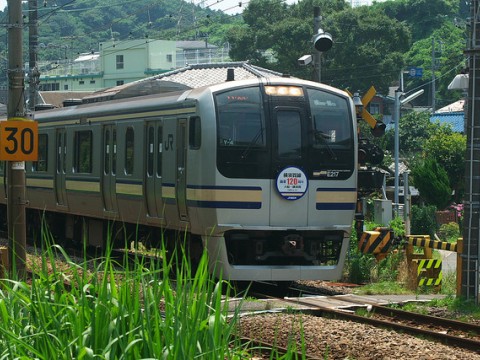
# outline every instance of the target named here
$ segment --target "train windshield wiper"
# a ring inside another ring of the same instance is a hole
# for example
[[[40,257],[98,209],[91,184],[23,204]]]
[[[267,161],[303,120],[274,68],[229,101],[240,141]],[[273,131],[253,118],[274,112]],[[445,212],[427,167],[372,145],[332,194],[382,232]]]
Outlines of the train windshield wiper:
[[[260,128],[257,133],[252,139],[247,146],[240,157],[243,160],[245,160],[251,149],[253,145],[257,144],[258,140],[263,136],[263,127],[260,127]]]
[[[328,134],[320,130],[315,129],[314,132],[315,145],[320,144],[325,148],[333,160],[337,160],[337,157],[332,149],[332,148],[329,143],[329,141],[332,137]]]

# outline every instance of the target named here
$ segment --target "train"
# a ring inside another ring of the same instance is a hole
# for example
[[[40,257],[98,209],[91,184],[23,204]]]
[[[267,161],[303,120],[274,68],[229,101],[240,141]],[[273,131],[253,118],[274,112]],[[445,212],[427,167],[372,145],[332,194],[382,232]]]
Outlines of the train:
[[[210,270],[224,279],[244,281],[336,280],[341,278],[348,250],[357,199],[358,143],[355,105],[347,92],[323,84],[285,76],[228,81],[206,86],[114,100],[89,102],[33,113],[38,125],[38,160],[25,162],[27,234],[36,233],[45,220],[55,237],[68,242],[103,248],[109,236],[120,243],[133,236],[154,246],[164,241],[174,248],[180,243],[188,248],[193,260],[207,250]],[[6,215],[6,193],[5,162],[0,162],[0,214]]]

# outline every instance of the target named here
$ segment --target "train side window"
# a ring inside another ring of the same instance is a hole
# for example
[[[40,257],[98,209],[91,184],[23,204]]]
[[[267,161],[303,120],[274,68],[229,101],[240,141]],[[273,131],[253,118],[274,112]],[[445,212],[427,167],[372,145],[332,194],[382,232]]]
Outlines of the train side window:
[[[38,160],[34,162],[32,167],[33,171],[48,171],[48,135],[46,134],[39,134],[38,137]]]
[[[192,116],[194,117],[190,117],[189,128],[189,145],[190,149],[200,149],[201,143],[201,121],[199,116]]]
[[[79,131],[75,132],[74,161],[74,172],[79,173],[92,173],[92,153],[93,135],[91,130],[87,130],[85,131]]]
[[[131,175],[133,174],[134,166],[134,131],[132,127],[128,127],[126,131],[125,138],[125,174],[127,175]]]

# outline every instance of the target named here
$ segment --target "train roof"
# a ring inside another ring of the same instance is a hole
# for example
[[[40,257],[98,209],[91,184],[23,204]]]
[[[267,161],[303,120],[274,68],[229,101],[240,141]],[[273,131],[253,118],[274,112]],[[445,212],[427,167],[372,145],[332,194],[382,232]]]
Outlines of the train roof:
[[[100,102],[138,96],[155,94],[192,89],[223,83],[228,80],[243,80],[259,78],[270,78],[284,76],[284,74],[252,65],[247,62],[228,62],[226,63],[203,64],[189,65],[180,69],[175,70],[151,77],[122,85],[98,91],[83,98],[84,103]]]

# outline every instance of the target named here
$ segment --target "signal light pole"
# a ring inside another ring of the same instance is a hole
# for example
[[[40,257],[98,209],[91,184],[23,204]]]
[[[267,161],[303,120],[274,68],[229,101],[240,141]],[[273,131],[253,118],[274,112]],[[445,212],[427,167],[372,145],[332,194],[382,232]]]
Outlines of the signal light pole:
[[[470,37],[466,51],[469,63],[469,80],[466,121],[467,149],[466,153],[465,190],[463,234],[463,244],[461,278],[461,295],[468,299],[475,299],[476,304],[479,305],[480,261],[480,169],[479,165],[480,155],[478,148],[480,141],[480,101],[478,91],[480,87],[480,16],[479,0],[471,0],[471,16]]]

